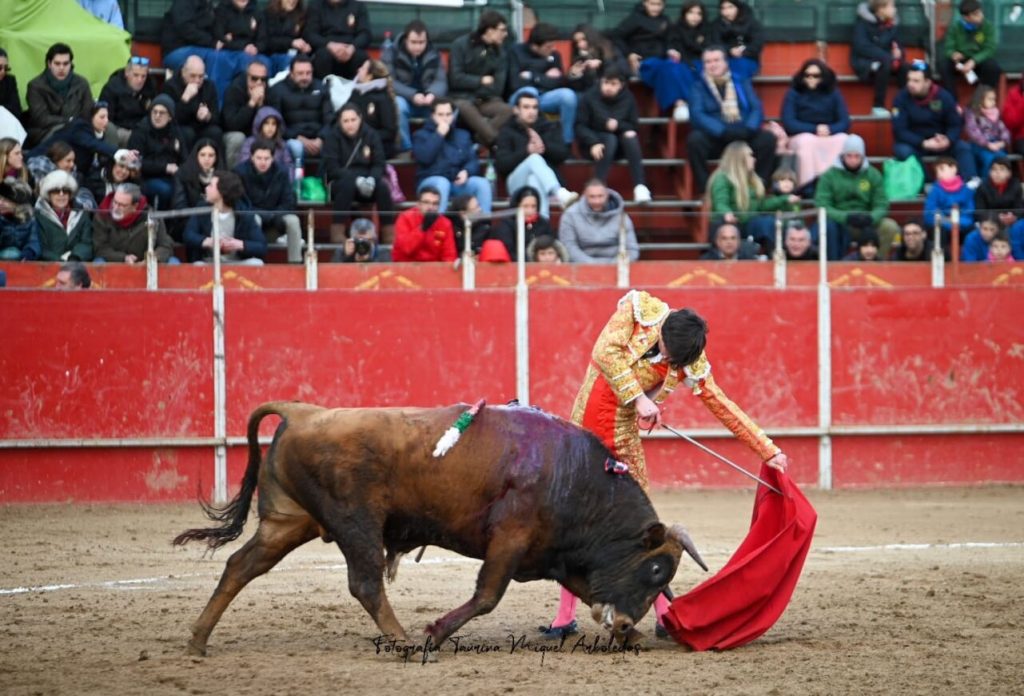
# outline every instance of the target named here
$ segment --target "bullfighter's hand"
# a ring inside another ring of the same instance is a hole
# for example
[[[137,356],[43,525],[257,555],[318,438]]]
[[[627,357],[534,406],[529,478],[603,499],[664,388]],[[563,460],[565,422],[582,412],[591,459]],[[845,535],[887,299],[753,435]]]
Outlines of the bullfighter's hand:
[[[785,473],[788,463],[788,459],[784,452],[780,452],[766,462],[767,465],[781,472]]]
[[[636,401],[636,409],[638,417],[638,425],[641,428],[649,431],[661,424],[661,415],[659,407],[646,395],[640,395]]]

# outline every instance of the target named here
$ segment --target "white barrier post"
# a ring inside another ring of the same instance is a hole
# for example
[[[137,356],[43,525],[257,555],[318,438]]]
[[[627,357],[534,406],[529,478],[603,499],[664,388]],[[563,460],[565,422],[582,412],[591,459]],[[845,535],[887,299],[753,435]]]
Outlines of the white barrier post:
[[[525,273],[526,256],[525,251],[525,217],[522,207],[518,207],[516,214],[516,230],[517,234],[516,245],[518,257],[517,266],[516,305],[516,371],[517,399],[521,405],[526,406],[530,405],[529,396],[529,317],[528,291]]]
[[[617,287],[623,289],[630,288],[630,269],[628,253],[626,241],[626,221],[627,217],[624,205],[620,214],[619,229],[619,246],[617,260]]]
[[[215,207],[212,213],[213,271],[213,307],[214,351],[213,357],[214,377],[214,437],[218,444],[214,447],[214,501],[221,504],[227,501],[226,440],[226,376],[224,330],[225,297],[221,277],[221,265],[219,216]]]
[[[306,290],[314,290],[318,289],[318,258],[314,243],[315,231],[315,222],[314,211],[310,207],[307,214],[307,247],[305,255]]]
[[[146,266],[147,290],[158,290],[158,274],[157,261],[154,248],[155,244],[155,222],[150,214],[147,218],[147,248],[145,260]]]
[[[775,220],[775,248],[773,252],[773,279],[775,288],[785,288],[787,284],[787,270],[785,252],[783,242],[783,221],[781,215],[777,213]]]
[[[471,290],[475,289],[475,260],[472,253],[472,220],[467,217],[464,222],[464,246],[462,254],[462,264],[463,286],[463,290]]]
[[[827,260],[828,245],[827,240],[827,215],[824,207],[819,207],[818,212],[818,224],[820,249],[819,266],[820,274],[818,288],[818,336],[819,428],[822,433],[819,443],[819,488],[829,491],[832,487],[832,456],[830,432],[831,422],[831,320],[830,289],[828,281]]]

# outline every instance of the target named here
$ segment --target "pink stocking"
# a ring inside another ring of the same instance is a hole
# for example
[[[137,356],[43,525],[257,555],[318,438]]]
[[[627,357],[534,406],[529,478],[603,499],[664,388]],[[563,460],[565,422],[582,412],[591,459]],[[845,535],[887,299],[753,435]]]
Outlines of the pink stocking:
[[[670,605],[669,601],[665,598],[664,594],[659,593],[654,602],[655,612],[658,624],[662,624],[662,616],[669,611]]]
[[[565,588],[561,586],[561,591],[558,612],[551,626],[558,628],[566,626],[572,622],[575,618],[578,598]]]

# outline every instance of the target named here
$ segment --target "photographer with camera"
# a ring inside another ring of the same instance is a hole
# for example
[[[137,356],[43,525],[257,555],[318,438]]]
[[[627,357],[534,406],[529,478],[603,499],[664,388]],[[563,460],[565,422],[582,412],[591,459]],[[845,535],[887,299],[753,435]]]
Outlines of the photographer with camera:
[[[349,230],[350,237],[345,240],[343,247],[336,250],[332,262],[355,262],[364,263],[378,261],[377,233],[373,222],[366,218],[358,218],[352,221]]]

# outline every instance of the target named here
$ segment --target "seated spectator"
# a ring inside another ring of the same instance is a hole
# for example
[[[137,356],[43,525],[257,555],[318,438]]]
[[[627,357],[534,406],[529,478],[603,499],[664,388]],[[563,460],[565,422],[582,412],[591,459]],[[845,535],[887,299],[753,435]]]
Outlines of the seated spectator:
[[[577,118],[577,128],[580,150],[595,162],[595,177],[606,182],[612,165],[621,153],[627,161],[634,186],[633,193],[634,201],[641,204],[651,202],[651,193],[645,183],[643,156],[639,142],[639,119],[636,101],[631,92],[626,89],[625,77],[612,68],[602,75],[599,85],[592,88],[582,95]]]
[[[1017,154],[1024,154],[1024,80],[1020,80],[1011,86],[1007,86],[1005,101],[1002,108],[1002,120],[1009,130],[1011,134],[1013,152]]]
[[[413,156],[418,165],[416,175],[418,188],[428,186],[440,192],[440,212],[447,211],[450,195],[469,194],[476,198],[482,210],[487,213],[491,213],[492,195],[490,182],[479,174],[479,157],[468,131],[454,127],[455,116],[452,102],[445,97],[433,101],[430,118],[414,135]]]
[[[219,168],[223,169],[223,163],[218,144],[214,140],[207,138],[202,138],[196,142],[187,158],[177,171],[174,178],[173,209],[180,210],[203,206],[206,200],[206,190]]]
[[[451,198],[446,215],[452,223],[457,251],[461,256],[465,249],[465,234],[468,228],[470,235],[470,249],[472,253],[478,253],[482,243],[490,234],[491,222],[488,217],[480,217],[482,210],[476,197],[469,194],[461,194]]]
[[[156,209],[167,210],[172,206],[174,185],[173,178],[185,156],[187,147],[183,142],[178,129],[173,120],[175,111],[174,101],[167,95],[163,94],[156,96],[150,106],[149,118],[139,123],[130,136],[128,147],[141,155],[142,189],[143,193]]]
[[[94,16],[99,19],[113,26],[123,30],[125,29],[123,18],[118,0],[77,0],[80,5]]]
[[[208,138],[220,143],[223,133],[219,124],[220,116],[217,90],[213,82],[207,79],[203,60],[197,56],[189,56],[179,72],[175,74],[164,84],[163,93],[169,95],[175,102],[174,118],[182,137],[190,147],[200,138]]]
[[[212,0],[173,0],[161,23],[161,43],[164,68],[173,71],[179,70],[190,56],[198,56],[210,69],[209,79],[214,84],[219,95],[223,95],[234,76],[244,71],[254,57],[241,51],[228,50],[215,35],[215,8]]]
[[[139,187],[132,183],[118,184],[114,191],[102,200],[93,220],[93,242],[96,262],[124,263],[130,265],[145,264],[148,245],[148,227],[147,202]],[[167,232],[163,220],[154,219],[154,253],[158,263],[179,263],[173,255],[173,240]]]
[[[748,260],[757,260],[759,253],[757,245],[748,239],[741,239],[739,228],[735,224],[727,223],[722,223],[712,236],[713,241],[711,247],[701,255],[700,260],[720,260],[725,261]]]
[[[928,65],[924,61],[914,60],[908,72],[906,85],[894,99],[893,140],[893,154],[899,161],[913,155],[918,157],[948,155],[956,159],[960,171],[974,189],[979,184],[970,145],[960,139],[963,122],[958,106],[953,96],[930,79]]]
[[[568,263],[569,259],[568,252],[563,244],[553,236],[541,235],[534,238],[528,246],[526,251],[528,258],[531,262],[550,264],[555,264]]]
[[[636,261],[639,257],[639,247],[632,221],[625,211],[622,197],[599,180],[593,178],[585,186],[582,198],[564,212],[560,220],[558,236],[568,251],[570,261],[580,263],[614,263],[618,260],[620,230],[625,231],[625,247],[630,261]]]
[[[213,208],[212,213],[195,215],[189,218],[184,234],[184,239],[190,257],[200,264],[208,262],[212,259],[214,243],[213,235],[214,221],[216,219],[220,245],[221,262],[229,264],[262,265],[266,252],[266,241],[253,213],[244,202],[245,192],[241,179],[234,172],[218,170],[205,188],[205,199]]]
[[[959,77],[972,85],[978,82],[993,88],[997,88],[1003,71],[993,58],[997,48],[996,32],[992,23],[985,18],[981,0],[961,0],[959,7],[959,18],[949,21],[944,42],[944,57],[940,60],[939,67],[944,87],[957,99]]]
[[[381,59],[388,68],[393,79],[399,122],[400,143],[399,148],[401,152],[407,152],[413,147],[409,123],[409,118],[428,118],[435,99],[445,97],[448,91],[447,78],[439,51],[430,41],[426,25],[419,18],[409,22],[392,46],[383,49]]]
[[[110,140],[105,138],[109,121],[109,112],[106,102],[100,101],[94,103],[87,118],[76,118],[54,133],[28,153],[30,158],[45,154],[54,143],[63,142],[70,146],[75,154],[74,161],[80,176],[79,183],[87,182],[94,171],[98,178],[99,170],[110,162],[116,150],[116,136],[111,132]]]
[[[302,0],[270,0],[264,10],[258,26],[259,31],[258,42],[261,53],[269,58],[271,74],[275,75],[281,72],[289,70],[292,59],[296,54],[310,55],[313,51],[312,46],[303,38],[302,34],[306,19],[306,10]]]
[[[0,138],[0,177],[5,178],[13,177],[28,184],[30,188],[34,188],[35,182],[25,163],[22,146],[17,140],[9,138]]]
[[[354,202],[375,203],[380,216],[389,220],[394,207],[388,186],[385,180],[385,162],[384,149],[378,134],[363,122],[362,113],[357,105],[348,102],[338,113],[336,124],[324,128],[322,168],[323,175],[329,186],[334,213],[330,236],[332,243],[342,243],[346,236],[346,225],[350,218]],[[381,232],[385,243],[390,242],[391,233],[385,227]]]
[[[141,158],[133,151],[125,149],[120,149],[115,152],[113,159],[102,167],[97,177],[90,178],[88,184],[95,200],[101,201],[111,193],[117,185],[128,183],[139,184],[141,168]]]
[[[453,228],[449,219],[439,212],[440,194],[437,190],[429,187],[423,187],[419,189],[417,205],[401,213],[396,220],[394,245],[392,251],[392,260],[396,262],[453,262],[457,257]]]
[[[980,262],[989,260],[989,251],[992,241],[1005,230],[998,220],[989,218],[980,220],[976,229],[970,231],[966,236],[961,251],[960,260],[967,262]]]
[[[794,220],[787,223],[784,234],[783,246],[787,261],[819,260],[818,249],[813,245],[810,231],[801,220]]]
[[[73,63],[74,56],[70,47],[63,43],[55,43],[46,52],[46,67],[43,72],[28,83],[27,92],[28,114],[25,120],[28,134],[26,144],[33,145],[40,143],[75,118],[88,118],[94,103],[88,81],[74,72]]]
[[[622,55],[626,57],[630,75],[639,76],[642,63],[649,59],[660,60],[666,58],[671,21],[664,14],[665,0],[643,0],[634,6],[630,13],[608,35],[614,41]]]
[[[996,90],[986,85],[981,85],[976,90],[969,109],[965,110],[965,132],[975,159],[978,177],[987,179],[989,169],[993,161],[1006,155],[1011,136],[1006,126],[1000,118],[1000,113],[997,103]]]
[[[504,124],[498,135],[494,148],[494,163],[498,175],[505,179],[506,187],[511,197],[522,187],[528,186],[542,193],[541,216],[548,217],[550,197],[555,197],[559,205],[567,209],[579,196],[562,186],[556,170],[568,156],[568,150],[563,142],[560,129],[552,122],[539,118],[539,100],[529,93],[521,93],[514,107],[515,118]]]
[[[375,130],[381,138],[386,158],[392,158],[398,150],[398,118],[393,87],[388,68],[379,60],[367,60],[357,72],[350,100],[361,108],[366,124]]]
[[[100,101],[108,104],[109,119],[116,130],[118,147],[125,147],[130,137],[132,129],[147,116],[149,106],[158,93],[154,79],[149,76],[149,58],[132,55],[124,68],[112,72],[100,94]]]
[[[26,252],[30,257],[34,252],[30,248],[33,215],[34,197],[31,186],[25,181],[14,177],[5,177],[0,184],[0,261],[34,260],[26,257]]]
[[[287,145],[297,168],[302,170],[305,156],[320,156],[323,143],[320,132],[326,123],[330,123],[333,111],[329,93],[320,80],[313,77],[313,67],[311,59],[307,56],[300,54],[293,59],[288,77],[274,86],[270,91],[269,104],[280,112],[284,120]]]
[[[508,31],[507,21],[498,11],[487,9],[481,15],[477,27],[474,31],[455,40],[450,48],[448,74],[449,96],[454,102],[460,118],[474,135],[477,141],[488,147],[494,145],[500,129],[513,115],[513,109],[502,99],[508,78],[509,60],[504,44]]]
[[[582,24],[577,26],[572,35],[572,45],[571,64],[567,73],[568,85],[578,93],[584,92],[597,84],[606,65],[615,65],[623,75],[629,72],[628,62],[620,54],[613,43],[591,25]]]
[[[708,45],[721,45],[727,50],[729,70],[743,79],[750,79],[760,71],[760,55],[763,45],[763,30],[755,18],[752,8],[746,3],[739,0],[719,0],[719,14],[709,27]]]
[[[775,168],[776,139],[770,132],[761,129],[763,118],[762,106],[749,80],[731,73],[726,62],[724,49],[719,46],[710,46],[703,51],[704,76],[702,80],[695,85],[691,93],[690,114],[692,130],[687,138],[688,153],[694,180],[695,193],[705,192],[709,174],[709,160],[719,156],[730,142],[742,140],[750,144],[756,158],[756,171],[763,181],[767,182]]]
[[[890,259],[894,261],[930,261],[932,252],[932,242],[928,237],[924,228],[919,221],[911,221],[903,225],[902,234],[902,242],[893,249]]]
[[[274,161],[274,145],[269,141],[260,138],[252,147],[250,158],[237,166],[235,171],[241,179],[249,202],[257,214],[257,218],[266,238],[287,245],[287,258],[289,263],[300,263],[302,259],[302,232],[299,219],[296,213],[296,200],[295,191],[287,172]]]
[[[239,157],[241,163],[250,160],[254,143],[260,139],[268,141],[273,149],[273,159],[286,174],[290,182],[294,183],[295,177],[295,164],[283,135],[286,129],[282,116],[277,110],[269,106],[265,106],[258,111],[252,125],[252,135],[246,138],[241,147]]]
[[[358,69],[369,57],[366,51],[371,41],[371,30],[366,6],[357,0],[309,0],[303,37],[312,48],[315,74],[319,79],[331,74],[347,79],[353,79]]]
[[[223,138],[226,160],[229,166],[234,166],[248,157],[240,154],[243,143],[251,133],[255,133],[254,122],[258,112],[267,106],[268,92],[268,68],[261,62],[255,61],[246,68],[245,72],[234,79],[225,94],[222,115],[222,119],[225,132]],[[279,124],[281,119],[279,111],[277,117]]]
[[[5,108],[17,121],[23,121],[22,109],[16,76],[12,75],[10,61],[7,52],[0,47],[0,108]]]
[[[883,258],[880,254],[880,242],[877,234],[873,231],[869,231],[859,238],[856,243],[857,248],[843,257],[844,261],[866,262],[877,261]]]
[[[875,234],[879,239],[882,258],[888,257],[894,240],[899,236],[899,225],[888,216],[889,202],[884,189],[882,173],[870,165],[865,155],[865,147],[863,139],[855,133],[847,136],[841,152],[833,167],[820,177],[815,192],[815,205],[827,209],[827,253],[830,260],[840,259],[844,256],[851,243],[860,239],[866,234]],[[820,236],[816,223],[813,232]]]
[[[509,73],[513,93],[509,103],[514,105],[518,94],[525,91],[539,97],[541,113],[558,115],[565,144],[570,146],[574,139],[577,104],[577,95],[567,84],[567,79],[556,43],[560,35],[556,26],[539,22],[532,30],[528,41],[516,44],[510,52],[511,65]]]
[[[653,88],[659,108],[663,111],[671,109],[674,122],[685,122],[689,120],[688,100],[693,85],[700,77],[702,52],[707,40],[708,26],[705,22],[705,11],[701,0],[687,0],[682,4],[679,20],[670,28],[666,59],[650,59],[641,65],[640,79]]]
[[[900,89],[904,87],[909,66],[904,49],[898,38],[898,14],[894,0],[870,0],[859,3],[851,45],[850,59],[853,71],[862,82],[874,83],[872,116],[890,118],[891,114],[886,107],[886,93],[890,82],[895,78]]]
[[[30,243],[33,247],[34,258],[44,261],[90,261],[93,257],[92,226],[91,215],[86,211],[72,207],[73,197],[78,188],[77,182],[69,172],[58,169],[46,175],[41,181],[39,187],[39,197],[36,204]]]
[[[350,235],[345,241],[343,247],[336,250],[332,261],[337,262],[349,263],[353,262],[362,263],[378,261],[378,249],[376,229],[372,221],[366,218],[356,218],[351,223],[349,231]]]
[[[926,221],[933,221],[937,213],[941,218],[940,225],[942,230],[943,248],[948,249],[952,228],[951,213],[954,206],[959,207],[959,235],[961,244],[966,234],[974,225],[973,215],[974,211],[974,192],[966,186],[958,173],[956,160],[950,157],[940,157],[936,165],[936,180],[926,198],[924,206],[924,217]]]
[[[553,237],[558,233],[553,228],[549,220],[539,214],[540,193],[529,187],[522,187],[511,200],[512,207],[522,209],[525,223],[524,250],[538,237],[543,236]],[[511,261],[518,261],[517,244],[517,216],[509,216],[501,219],[488,236],[488,239],[496,239],[501,241],[507,251]]]
[[[87,268],[84,263],[77,261],[71,261],[62,265],[59,269],[55,277],[55,289],[60,290],[72,290],[89,289],[92,284],[91,278]]]
[[[781,166],[773,172],[771,179],[771,195],[777,196],[780,195],[786,196],[795,195],[799,196],[797,183],[798,179],[796,172],[784,166]],[[798,203],[792,201],[793,211],[800,209]]]
[[[1011,163],[1007,158],[999,158],[993,161],[986,179],[975,192],[975,219],[997,219],[1003,227],[1007,229],[1014,225],[1024,214],[1024,193],[1019,179],[1014,175]]]
[[[776,196],[766,196],[764,184],[753,171],[756,163],[752,149],[743,140],[731,143],[725,148],[720,165],[710,178],[707,195],[708,204],[714,218],[741,229],[743,238],[751,238],[768,253],[775,247],[775,217],[761,213],[787,210],[799,205],[800,197],[793,193]]]
[[[65,171],[75,179],[78,188],[74,194],[73,206],[85,210],[93,210],[96,206],[96,201],[91,191],[83,186],[84,179],[76,169],[76,155],[74,149],[64,141],[57,140],[51,143],[46,149],[44,154],[34,156],[29,159],[27,165],[33,178],[37,181],[41,181],[46,175],[55,170]]]
[[[1010,239],[1005,231],[1000,231],[990,242],[987,261],[995,263],[998,262],[1012,262],[1016,260],[1012,252]]]
[[[259,21],[262,17],[262,13],[258,14],[255,0],[223,0],[214,10],[214,38],[225,50],[243,53],[251,58],[264,63],[269,71],[269,60],[259,54]]]
[[[789,138],[789,143],[797,158],[798,178],[797,188],[803,188],[833,166],[850,129],[850,120],[846,103],[837,86],[835,73],[820,59],[808,59],[792,79],[792,83],[784,98],[782,108],[782,124]]]

